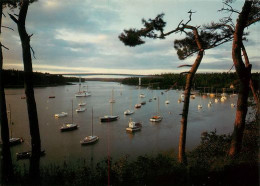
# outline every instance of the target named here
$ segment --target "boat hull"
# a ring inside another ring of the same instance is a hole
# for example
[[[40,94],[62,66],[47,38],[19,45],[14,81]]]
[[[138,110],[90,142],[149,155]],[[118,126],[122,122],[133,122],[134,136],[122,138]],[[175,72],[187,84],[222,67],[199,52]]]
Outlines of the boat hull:
[[[118,116],[114,116],[112,117],[101,117],[100,120],[102,122],[109,122],[118,120]]]
[[[85,139],[81,141],[80,140],[81,145],[89,145],[97,142],[99,139],[96,135],[95,138],[94,138],[90,140],[85,140]]]
[[[64,126],[60,128],[61,133],[62,132],[71,131],[78,129],[78,125],[75,125],[71,126]]]
[[[130,128],[132,127],[128,127],[127,126],[126,131],[131,132],[133,132],[140,131],[142,127],[136,127]]]

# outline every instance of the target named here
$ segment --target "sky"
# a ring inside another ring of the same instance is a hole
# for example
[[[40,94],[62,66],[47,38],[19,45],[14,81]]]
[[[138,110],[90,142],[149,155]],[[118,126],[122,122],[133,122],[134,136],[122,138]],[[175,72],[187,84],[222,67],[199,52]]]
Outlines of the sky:
[[[188,21],[188,10],[197,11],[192,17],[191,25],[196,26],[207,24],[229,14],[217,11],[223,7],[222,0],[39,0],[29,6],[26,24],[28,34],[33,34],[31,41],[31,45],[35,52],[36,59],[33,59],[33,71],[53,73],[115,73],[148,74],[175,73],[188,70],[176,68],[182,64],[192,64],[196,56],[193,56],[181,62],[177,56],[176,51],[173,47],[173,41],[184,37],[185,35],[176,34],[168,36],[166,39],[162,40],[145,39],[145,44],[134,47],[130,47],[126,46],[118,39],[118,35],[125,29],[142,27],[141,18],[150,19],[161,13],[165,14],[164,19],[167,23],[165,28],[165,32],[172,30],[176,27],[181,20]],[[3,17],[3,25],[13,28],[16,31],[11,31],[6,29],[2,30],[1,41],[10,50],[4,50],[4,69],[16,69],[23,70],[21,44],[16,25],[12,21],[9,17]],[[231,51],[232,43],[230,42],[214,49],[207,50],[200,66],[198,72],[228,72],[232,65]],[[260,59],[260,36],[258,36],[260,28],[260,22],[249,27],[250,35],[247,42],[245,44],[250,61],[253,66],[253,71],[260,72],[260,67],[259,63]],[[233,6],[240,11],[243,4],[243,0],[236,0]],[[18,13],[18,9],[13,11],[6,9],[4,13]],[[234,21],[238,15],[233,15]]]

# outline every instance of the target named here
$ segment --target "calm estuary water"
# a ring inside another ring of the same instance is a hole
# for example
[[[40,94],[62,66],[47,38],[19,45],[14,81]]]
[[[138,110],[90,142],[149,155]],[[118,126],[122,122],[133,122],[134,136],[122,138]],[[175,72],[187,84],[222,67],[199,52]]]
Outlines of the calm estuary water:
[[[91,82],[84,82],[81,86],[88,85],[88,89],[92,95],[84,98],[76,98],[75,94],[78,90],[79,85],[75,85],[41,88],[35,88],[35,94],[37,105],[41,137],[42,147],[46,152],[46,156],[42,158],[41,162],[61,162],[65,160],[82,159],[84,158],[88,160],[92,158],[96,161],[102,160],[109,154],[115,159],[127,154],[132,158],[140,155],[151,154],[155,154],[159,152],[173,150],[177,153],[179,138],[181,113],[183,104],[177,102],[182,91],[171,90],[161,95],[165,90],[151,90],[144,88],[138,89],[134,86],[127,86],[112,82]],[[214,103],[209,109],[207,105],[211,98],[202,98],[196,95],[196,99],[191,99],[190,106],[187,136],[187,149],[190,150],[200,143],[200,136],[203,131],[212,131],[216,129],[218,134],[231,133],[233,129],[233,124],[235,113],[235,108],[230,107],[231,102],[235,102],[236,98],[229,98],[223,103]],[[24,94],[24,89],[6,89],[7,106],[11,105],[12,120],[14,123],[12,129],[14,137],[23,137],[25,141],[23,144],[12,147],[12,154],[30,149],[30,138],[26,104],[26,100],[21,98]],[[86,136],[91,135],[91,110],[92,106],[94,110],[94,134],[100,137],[99,141],[95,144],[87,146],[81,146],[79,141]],[[71,121],[71,100],[73,100],[74,106],[74,122],[80,125],[79,129],[74,131],[61,133],[59,129],[63,123]],[[144,124],[142,130],[133,134],[126,133],[126,129],[130,117],[135,121],[140,121]],[[148,99],[159,96],[159,110],[163,120],[159,123],[153,123],[149,121],[150,117],[157,112],[158,101],[153,99],[150,103]],[[123,112],[132,104],[132,110],[136,103],[146,100],[146,103],[131,116],[124,116]],[[119,116],[120,120],[109,123],[100,123],[99,117],[112,113]],[[77,114],[75,110],[81,101],[86,102],[87,111]],[[68,111],[68,116],[63,118],[54,118],[54,114]],[[114,87],[114,97],[116,101],[111,110],[111,105],[109,102]],[[146,94],[145,98],[138,97],[141,93]],[[164,101],[168,98],[170,104],[166,105]],[[202,104],[203,108],[199,110],[197,104]],[[47,98],[54,95],[57,98],[51,99]]]

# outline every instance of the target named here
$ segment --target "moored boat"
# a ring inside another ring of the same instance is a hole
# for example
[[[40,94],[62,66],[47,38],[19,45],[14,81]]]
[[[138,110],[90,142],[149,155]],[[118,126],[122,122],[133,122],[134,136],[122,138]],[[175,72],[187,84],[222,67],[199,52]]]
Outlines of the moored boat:
[[[16,153],[17,160],[26,159],[32,158],[31,157],[31,151],[24,151],[26,152],[22,152]],[[41,157],[46,155],[45,150],[42,150],[40,155]]]
[[[66,124],[62,124],[64,125],[60,128],[61,132],[70,131],[78,129],[78,125],[73,123],[68,123]]]
[[[61,112],[60,114],[55,114],[54,117],[58,118],[67,116],[69,114],[65,112]]]
[[[137,104],[136,103],[135,108],[141,108],[141,104]]]
[[[142,127],[142,126],[141,122],[135,122],[130,119],[129,123],[128,124],[128,128],[127,126],[126,131],[133,132],[140,131]]]
[[[155,122],[157,122],[162,121],[162,117],[158,115],[153,116],[151,119],[150,117],[150,121]]]
[[[85,145],[92,144],[98,141],[99,139],[99,137],[98,136],[94,136],[93,133],[93,107],[92,110],[92,118],[91,123],[92,125],[91,136],[88,136],[84,138],[84,139],[80,141],[81,145]]]
[[[124,110],[124,115],[130,115],[134,113],[135,112],[129,109],[128,108],[125,112]]]
[[[76,109],[76,112],[84,112],[86,109],[87,108],[81,107],[80,107]]]
[[[103,122],[109,122],[118,120],[119,116],[105,115],[107,116],[101,117],[100,116],[100,121]]]

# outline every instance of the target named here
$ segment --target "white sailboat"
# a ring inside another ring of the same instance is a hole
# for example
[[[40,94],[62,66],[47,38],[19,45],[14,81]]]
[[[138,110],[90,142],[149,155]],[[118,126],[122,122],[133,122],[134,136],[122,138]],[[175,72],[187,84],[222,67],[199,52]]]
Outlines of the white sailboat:
[[[130,92],[130,97],[129,102],[130,100],[129,108],[129,110],[128,108],[125,112],[124,110],[124,115],[130,115],[134,113],[134,110],[131,110],[132,106],[132,95]]]
[[[73,122],[73,99],[72,102],[72,122],[71,123],[67,123],[63,124],[64,125],[60,128],[61,132],[70,131],[78,129],[78,125]]]
[[[10,125],[10,135],[9,142],[11,146],[15,145],[20,144],[24,141],[23,138],[19,137],[12,137],[12,127],[13,123],[11,119],[12,119],[11,116],[11,107],[9,103],[9,111]]]
[[[84,145],[93,144],[93,143],[98,141],[99,139],[99,137],[98,136],[94,136],[93,133],[93,106],[92,109],[92,118],[91,122],[92,126],[91,132],[91,136],[88,136],[84,138],[84,139],[80,141],[81,145]]]
[[[170,102],[168,96],[168,90],[166,94],[166,99],[165,104],[169,104]]]
[[[109,122],[118,120],[119,116],[117,116],[113,115],[113,104],[112,103],[110,104],[111,108],[111,115],[106,115],[102,117],[100,117],[100,121],[103,122]]]
[[[85,91],[81,91],[81,77],[79,77],[79,91],[74,95],[77,97],[84,97],[91,96],[91,94],[89,92]]]
[[[159,114],[159,96],[158,98],[157,101],[158,99],[157,110],[157,115],[152,116],[150,119],[150,121],[155,122],[159,122],[163,119],[162,118]]]

